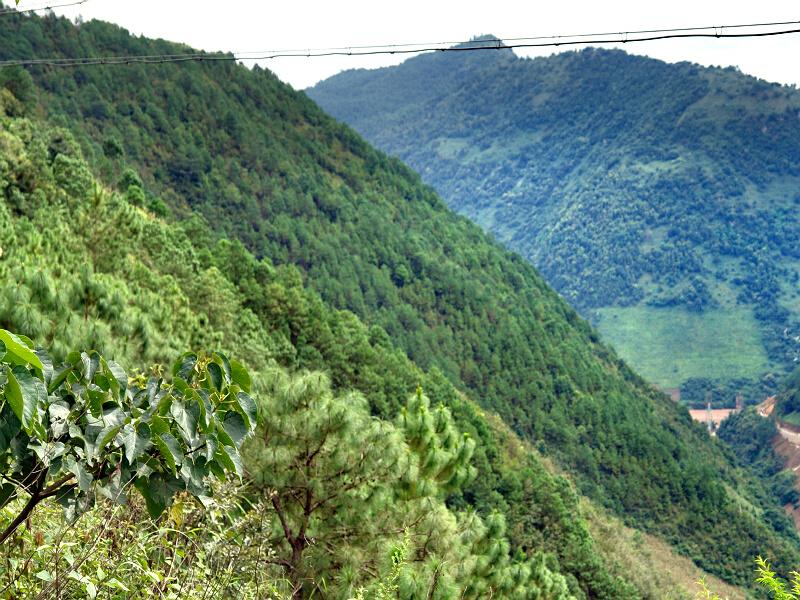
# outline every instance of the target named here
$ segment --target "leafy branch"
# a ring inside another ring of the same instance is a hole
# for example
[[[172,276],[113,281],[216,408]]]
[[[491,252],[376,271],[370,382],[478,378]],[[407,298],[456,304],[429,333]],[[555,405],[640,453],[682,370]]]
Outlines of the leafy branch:
[[[129,379],[122,367],[94,352],[71,352],[64,364],[54,368],[51,358],[24,337],[0,329],[0,510],[21,494],[29,496],[27,502],[0,534],[0,545],[6,541],[42,501],[54,496],[64,509],[67,520],[72,521],[94,506],[97,494],[123,505],[128,499],[123,482],[131,481],[145,500],[149,512],[155,519],[170,505],[175,494],[184,490],[201,501],[212,495],[207,479],[212,475],[222,481],[232,473],[241,478],[243,470],[239,448],[256,428],[256,402],[249,396],[251,381],[245,367],[218,352],[206,357],[187,352],[173,366],[170,383],[158,376]]]

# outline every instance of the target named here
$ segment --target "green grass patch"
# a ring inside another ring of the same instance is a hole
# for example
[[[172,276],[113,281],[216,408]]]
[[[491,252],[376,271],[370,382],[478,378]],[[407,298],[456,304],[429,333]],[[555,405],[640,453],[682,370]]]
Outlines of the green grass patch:
[[[780,420],[785,423],[796,426],[800,427],[800,413],[796,412],[793,412],[788,414],[780,416]]]
[[[744,307],[708,310],[702,313],[695,313],[679,308],[634,307],[622,308],[611,307],[598,310],[596,324],[606,342],[610,343],[625,360],[644,377],[661,387],[677,387],[688,379],[694,377],[720,378],[757,377],[769,369],[770,365],[751,309]]]

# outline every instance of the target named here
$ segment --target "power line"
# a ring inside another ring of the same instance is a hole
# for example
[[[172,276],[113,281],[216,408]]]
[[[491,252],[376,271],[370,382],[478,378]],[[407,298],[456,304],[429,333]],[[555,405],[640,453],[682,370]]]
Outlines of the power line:
[[[519,48],[548,47],[619,43],[628,43],[685,38],[742,38],[775,36],[800,33],[800,29],[732,34],[721,32],[726,28],[739,26],[722,26],[720,27],[696,28],[700,30],[717,29],[716,33],[693,33],[653,35],[646,37],[628,37],[631,32],[622,32],[614,34],[598,34],[606,36],[615,35],[621,36],[617,38],[587,39],[573,39],[578,37],[585,38],[592,34],[577,36],[551,36],[539,38],[517,38],[526,40],[549,39],[554,41],[538,43],[505,43],[502,39],[479,40],[471,42],[463,42],[459,45],[450,47],[438,47],[434,46],[409,48],[395,47],[380,47],[375,50],[360,50],[355,47],[316,51],[305,51],[299,50],[278,52],[257,56],[246,56],[242,53],[233,55],[239,60],[263,60],[287,57],[361,56],[395,54],[405,54],[427,52],[456,52],[486,50],[498,50]],[[791,23],[800,25],[800,21]]]
[[[392,44],[383,44],[318,48],[298,48],[287,50],[264,50],[233,53],[239,56],[250,54],[280,54],[291,53],[339,51],[373,49],[384,49],[388,50],[415,47],[425,47],[436,46],[437,51],[442,46],[449,46],[469,44],[488,43],[527,42],[531,41],[568,39],[619,35],[619,36],[701,31],[721,31],[727,29],[733,29],[763,27],[773,27],[791,25],[800,25],[800,21],[779,21],[777,22],[770,22],[713,26],[623,31],[602,32],[566,35],[553,35],[529,37],[497,38],[483,38],[479,40],[470,40]]]
[[[34,12],[51,10],[55,8],[62,8],[80,5],[89,1],[87,0],[74,0],[74,1],[62,3],[42,5],[32,8],[20,8],[16,7],[0,9],[0,16],[12,14],[34,13]]]
[[[500,37],[459,43],[454,46],[445,46],[454,42],[419,44],[400,44],[377,46],[359,46],[298,50],[279,50],[252,52],[206,53],[201,52],[176,54],[104,56],[100,57],[15,59],[0,61],[0,67],[17,66],[33,66],[70,67],[101,65],[142,64],[158,64],[176,62],[211,62],[249,60],[253,61],[295,57],[310,58],[337,56],[362,56],[414,54],[426,52],[457,52],[586,45],[621,44],[672,39],[706,38],[727,39],[770,37],[800,33],[800,27],[789,29],[763,31],[725,32],[731,30],[792,25],[800,26],[800,21],[779,22],[648,30],[587,34],[510,38],[504,42]]]

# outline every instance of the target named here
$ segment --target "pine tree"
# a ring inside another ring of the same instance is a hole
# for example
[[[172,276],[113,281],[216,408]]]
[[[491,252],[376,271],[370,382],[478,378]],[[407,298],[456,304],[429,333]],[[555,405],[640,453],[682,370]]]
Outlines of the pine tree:
[[[376,541],[385,536],[402,534],[403,529],[393,529],[385,515],[393,509],[391,483],[408,467],[402,437],[390,424],[371,417],[365,399],[356,393],[334,396],[327,376],[319,373],[307,373],[293,377],[276,370],[270,375],[267,392],[261,394],[264,425],[245,451],[246,463],[256,487],[267,494],[276,516],[272,542],[276,553],[275,563],[284,568],[294,598],[308,598],[317,590],[330,585],[339,573],[358,579],[358,571],[373,560],[370,554]]]
[[[292,376],[279,369],[269,375],[266,390],[259,396],[264,423],[243,453],[256,493],[265,494],[275,513],[271,543],[275,551],[272,563],[282,568],[293,598],[385,597],[389,590],[403,600],[426,598],[433,600],[477,599],[488,597],[527,600],[562,600],[570,597],[564,579],[538,558],[533,562],[513,557],[505,532],[505,519],[496,513],[483,520],[475,513],[456,514],[447,507],[444,499],[475,475],[469,462],[475,442],[458,433],[448,409],[441,406],[431,410],[428,398],[418,388],[393,424],[370,416],[365,399],[357,393],[335,395],[325,374],[308,373]],[[394,552],[387,556],[385,547],[403,547],[401,566]]]
[[[422,389],[418,388],[415,394],[410,397],[397,420],[404,433],[405,440],[415,456],[413,467],[407,474],[403,481],[407,497],[427,495],[445,495],[456,490],[474,478],[476,470],[469,464],[476,444],[465,434],[459,436],[447,407],[440,406],[431,412],[429,399],[422,393]]]

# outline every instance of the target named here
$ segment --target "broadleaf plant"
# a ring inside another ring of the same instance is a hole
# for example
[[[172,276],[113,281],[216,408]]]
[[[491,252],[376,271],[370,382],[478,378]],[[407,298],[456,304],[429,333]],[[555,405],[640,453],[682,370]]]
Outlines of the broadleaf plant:
[[[63,507],[67,518],[72,521],[94,506],[97,494],[123,505],[134,487],[144,498],[150,514],[154,519],[170,506],[176,493],[185,491],[202,501],[211,495],[208,479],[213,475],[222,481],[231,475],[242,476],[241,443],[256,430],[256,404],[250,396],[250,378],[243,366],[219,353],[206,356],[186,353],[175,362],[170,382],[157,375],[128,377],[122,367],[94,352],[70,352],[64,365],[54,366],[49,356],[26,338],[0,329],[0,510],[20,495],[28,495],[28,501],[0,535],[2,544],[41,501],[54,497]]]

